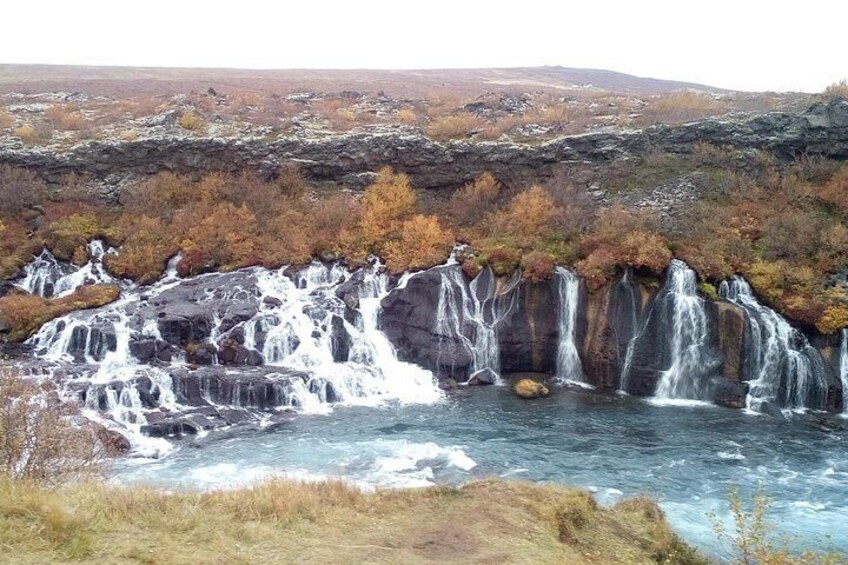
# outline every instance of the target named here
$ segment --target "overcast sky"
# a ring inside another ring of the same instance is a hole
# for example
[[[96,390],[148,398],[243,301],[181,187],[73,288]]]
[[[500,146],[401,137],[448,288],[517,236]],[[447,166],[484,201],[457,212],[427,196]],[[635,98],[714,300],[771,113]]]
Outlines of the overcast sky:
[[[848,4],[845,0],[766,1],[742,0],[646,0],[518,1],[406,0],[297,0],[293,1],[255,0],[220,1],[208,0],[6,0],[0,9],[0,62],[107,65],[272,68],[449,68],[557,65],[612,70],[643,76],[697,82],[730,89],[820,91],[827,85],[848,76],[846,32]]]

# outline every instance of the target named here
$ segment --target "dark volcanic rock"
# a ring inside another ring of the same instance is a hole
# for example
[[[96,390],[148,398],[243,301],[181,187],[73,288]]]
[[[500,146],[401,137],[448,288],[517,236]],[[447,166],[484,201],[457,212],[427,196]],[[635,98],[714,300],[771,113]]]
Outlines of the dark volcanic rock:
[[[468,378],[467,384],[472,386],[491,385],[497,383],[498,377],[491,369],[487,368],[475,372]]]
[[[721,379],[716,386],[714,396],[714,400],[716,404],[730,408],[743,409],[746,405],[746,397],[748,390],[748,384],[744,382],[733,381],[725,379]]]
[[[542,181],[560,172],[563,163],[586,161],[601,163],[623,156],[643,155],[650,151],[688,152],[700,142],[745,149],[766,149],[785,159],[808,153],[835,158],[848,158],[848,102],[817,103],[802,113],[775,112],[743,119],[711,119],[675,126],[654,126],[641,131],[592,133],[563,137],[536,145],[502,142],[486,143],[459,141],[440,143],[408,130],[359,131],[306,140],[295,137],[286,137],[271,141],[259,137],[235,138],[158,137],[131,141],[113,140],[83,142],[64,150],[45,151],[37,147],[8,145],[0,150],[0,163],[23,166],[48,178],[67,173],[87,174],[99,178],[115,175],[145,175],[164,170],[194,174],[215,171],[237,172],[248,169],[266,172],[277,162],[295,161],[306,176],[316,181],[329,181],[360,185],[370,179],[369,174],[387,165],[410,175],[415,185],[422,188],[456,187],[488,170],[508,185]]]
[[[463,342],[452,335],[445,335],[437,332],[437,311],[443,269],[459,269],[459,267],[439,267],[417,274],[409,279],[405,287],[393,291],[383,299],[380,323],[383,331],[396,349],[399,358],[404,361],[414,363],[432,371],[440,378],[451,377],[458,381],[465,381],[472,363],[471,353]],[[463,327],[457,329],[468,339],[474,337],[471,328]],[[454,296],[456,309],[462,309],[458,296]]]
[[[636,281],[630,273],[595,292],[581,294],[581,304],[587,305],[578,312],[577,336],[586,381],[602,390],[616,390],[620,388],[620,378],[630,341],[639,329],[640,324],[647,306],[652,301],[652,293]]]
[[[556,364],[559,341],[559,311],[558,280],[554,277],[544,283],[523,283],[518,286],[515,303],[498,328],[498,339],[501,353],[500,360],[502,371],[506,373],[532,372],[556,374]]]

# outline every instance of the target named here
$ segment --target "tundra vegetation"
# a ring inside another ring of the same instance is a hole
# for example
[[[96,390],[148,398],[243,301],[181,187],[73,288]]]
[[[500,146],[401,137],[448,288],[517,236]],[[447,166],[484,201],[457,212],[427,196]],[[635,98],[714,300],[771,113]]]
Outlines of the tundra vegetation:
[[[162,275],[168,258],[182,251],[178,269],[183,276],[260,265],[270,268],[307,262],[315,256],[361,266],[371,254],[383,257],[392,272],[425,268],[445,261],[456,242],[467,244],[459,258],[469,276],[488,265],[499,275],[521,269],[526,280],[538,282],[550,277],[556,264],[573,266],[593,291],[605,286],[622,268],[630,267],[647,276],[658,276],[675,256],[691,264],[712,296],[718,282],[735,274],[745,275],[761,298],[797,322],[828,334],[848,325],[848,293],[839,272],[848,262],[848,165],[806,156],[787,165],[762,152],[739,152],[703,145],[688,155],[655,154],[601,168],[573,170],[543,184],[508,188],[488,173],[448,194],[416,190],[406,175],[384,168],[364,192],[319,190],[305,182],[291,166],[269,182],[249,173],[234,175],[211,173],[197,180],[164,171],[123,190],[118,203],[106,203],[85,191],[86,180],[72,175],[62,183],[48,185],[28,171],[0,166],[0,277],[13,278],[33,255],[48,247],[58,258],[82,264],[87,258],[86,242],[100,237],[121,251],[106,258],[106,266],[113,275],[148,284]],[[682,178],[688,179],[690,199],[672,204],[673,209],[629,205],[633,198]],[[10,318],[20,297],[0,299],[0,312]],[[41,322],[48,312],[62,312],[58,304],[31,309]],[[595,184],[605,189],[603,201],[589,195],[584,187]],[[16,324],[26,336],[31,328]]]

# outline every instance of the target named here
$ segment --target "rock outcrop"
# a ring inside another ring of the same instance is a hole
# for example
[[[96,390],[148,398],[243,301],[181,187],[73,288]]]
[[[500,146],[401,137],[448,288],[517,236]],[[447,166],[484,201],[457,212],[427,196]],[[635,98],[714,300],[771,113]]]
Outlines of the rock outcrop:
[[[601,391],[623,390],[634,396],[651,396],[656,394],[662,374],[672,363],[674,336],[673,300],[669,298],[668,282],[639,278],[628,272],[600,290],[590,293],[581,285],[575,341],[582,365],[584,381]],[[381,323],[383,330],[395,346],[400,359],[420,365],[434,372],[441,379],[483,385],[493,380],[488,369],[472,371],[473,361],[479,345],[474,338],[477,328],[466,319],[475,309],[458,302],[469,297],[455,291],[445,292],[444,284],[456,288],[457,281],[444,276],[450,268],[461,274],[458,267],[442,267],[414,275],[405,287],[394,290],[383,301]],[[730,408],[745,408],[751,375],[750,359],[755,355],[749,339],[749,313],[732,302],[702,298],[705,332],[697,346],[698,364],[686,370],[696,371],[701,390],[700,397]],[[560,339],[557,315],[559,301],[555,281],[545,283],[521,283],[514,290],[515,302],[494,327],[501,374],[532,373],[556,376],[558,348]],[[839,410],[842,405],[842,394],[833,340],[814,339],[822,353],[821,357],[811,347],[808,356],[824,359],[814,366],[822,385],[811,386],[809,406]],[[456,301],[448,311],[455,331],[446,333],[440,328],[439,303],[447,299]]]
[[[540,144],[464,141],[436,142],[414,129],[380,128],[314,138],[282,137],[270,141],[264,138],[211,138],[184,136],[163,136],[132,141],[114,140],[82,142],[62,150],[24,146],[16,140],[0,145],[0,162],[25,167],[48,178],[67,173],[88,174],[120,187],[122,177],[166,171],[189,173],[254,170],[271,177],[283,163],[294,162],[307,177],[316,181],[330,181],[350,186],[363,186],[384,165],[409,174],[416,186],[423,188],[455,187],[488,170],[508,185],[542,181],[555,175],[564,164],[579,162],[603,163],[622,157],[643,155],[656,150],[687,154],[696,144],[707,143],[744,149],[764,149],[786,159],[807,153],[842,159],[848,158],[848,101],[815,104],[803,113],[778,112],[738,119],[710,119],[677,126],[655,126],[639,131],[602,132],[560,137]]]

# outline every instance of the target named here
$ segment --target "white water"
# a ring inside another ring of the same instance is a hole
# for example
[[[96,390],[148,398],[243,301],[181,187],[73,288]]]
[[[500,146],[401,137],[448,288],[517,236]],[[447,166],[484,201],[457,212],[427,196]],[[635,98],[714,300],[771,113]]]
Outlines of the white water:
[[[107,273],[103,266],[103,258],[108,253],[115,253],[114,249],[107,250],[103,242],[99,240],[94,240],[88,244],[89,261],[82,267],[61,263],[46,249],[24,268],[24,277],[15,285],[31,294],[44,297],[60,297],[70,294],[80,286],[85,284],[102,283],[111,283],[115,280]]]
[[[630,294],[630,301],[633,305],[630,316],[630,328],[632,328],[632,334],[627,344],[624,361],[621,368],[620,376],[619,393],[628,394],[628,385],[631,366],[636,345],[640,336],[644,333],[649,317],[646,317],[642,325],[639,324],[639,314],[636,308],[636,291],[631,280],[632,273],[629,268],[625,270],[620,284],[625,285]]]
[[[841,336],[839,372],[842,385],[842,390],[843,414],[848,415],[848,328],[842,329]]]
[[[400,362],[387,338],[379,329],[380,302],[388,293],[388,278],[379,262],[367,268],[359,288],[359,316],[354,324],[343,319],[343,304],[333,295],[339,281],[347,280],[351,274],[338,266],[328,268],[319,263],[314,263],[297,275],[293,282],[282,271],[257,271],[262,307],[255,318],[244,322],[246,347],[260,350],[256,341],[257,332],[266,332],[265,342],[261,349],[266,365],[275,365],[308,372],[324,392],[316,398],[305,399],[304,409],[315,411],[326,410],[326,384],[330,385],[341,403],[371,404],[390,399],[404,403],[433,402],[441,397],[432,373],[412,364]],[[332,328],[334,315],[340,320],[351,341],[348,359],[334,361]],[[266,305],[265,298],[273,298],[282,302],[281,308]]]
[[[711,361],[707,358],[711,353],[708,342],[709,332],[704,300],[697,295],[696,274],[684,263],[675,259],[670,265],[666,285],[666,293],[663,298],[671,313],[671,338],[669,346],[669,356],[670,364],[667,369],[660,371],[660,377],[655,394],[657,400],[693,400],[700,401],[708,399],[705,369],[711,365]]]
[[[517,288],[520,281],[520,273],[516,273],[504,282],[499,281],[488,268],[481,272],[469,285],[459,267],[445,268],[440,271],[441,280],[435,331],[440,340],[440,348],[462,346],[470,355],[472,360],[469,375],[489,370],[494,374],[500,385],[500,350],[498,340],[498,327],[511,312],[517,301]],[[470,326],[471,338],[464,330]]]
[[[287,404],[278,408],[317,413],[326,412],[330,402],[373,405],[391,400],[401,403],[432,403],[442,397],[431,372],[397,360],[394,349],[379,328],[380,301],[388,292],[388,278],[378,262],[362,272],[358,288],[359,307],[354,324],[344,320],[344,303],[333,294],[338,285],[353,275],[339,266],[328,267],[315,263],[290,278],[283,271],[250,270],[247,274],[255,277],[257,288],[225,287],[228,298],[217,297],[217,304],[230,305],[244,298],[258,301],[259,311],[251,318],[235,325],[243,330],[245,346],[262,354],[265,364],[303,371],[309,376],[308,383],[296,377],[283,382]],[[186,282],[176,276],[176,256],[162,281],[148,287],[125,286],[123,295],[116,303],[94,310],[75,312],[45,324],[29,341],[37,355],[67,382],[99,384],[102,394],[87,394],[88,415],[122,431],[141,454],[156,456],[165,450],[169,442],[144,437],[140,432],[150,412],[178,412],[186,407],[178,405],[170,370],[185,367],[184,356],[179,355],[165,369],[141,363],[131,353],[130,342],[139,339],[163,339],[155,318],[145,308],[164,292]],[[349,351],[346,359],[333,359],[333,320],[349,335]],[[222,314],[211,301],[209,307],[214,326],[209,335],[213,344],[233,328],[222,328]],[[144,407],[138,387],[140,376],[151,380],[155,407]],[[241,383],[236,366],[231,404],[239,407]],[[201,280],[199,303],[216,300],[215,292],[203,289]],[[31,280],[47,280],[33,267]],[[201,275],[212,282],[220,274]],[[209,390],[201,392],[209,400]],[[260,344],[258,333],[265,336]]]
[[[583,370],[576,343],[576,331],[579,294],[579,279],[574,273],[561,267],[556,267],[556,274],[558,286],[559,310],[558,322],[559,328],[559,340],[557,358],[557,378],[563,381],[580,384],[584,384]]]
[[[827,390],[820,369],[815,366],[812,358],[818,358],[818,354],[809,344],[804,336],[777,313],[757,301],[748,283],[740,277],[735,277],[731,280],[722,282],[719,289],[721,297],[744,308],[748,312],[747,325],[748,335],[746,345],[749,361],[745,378],[749,383],[749,391],[746,400],[746,407],[753,411],[760,411],[765,403],[775,404],[779,407],[794,410],[803,409],[808,406],[814,390]]]

